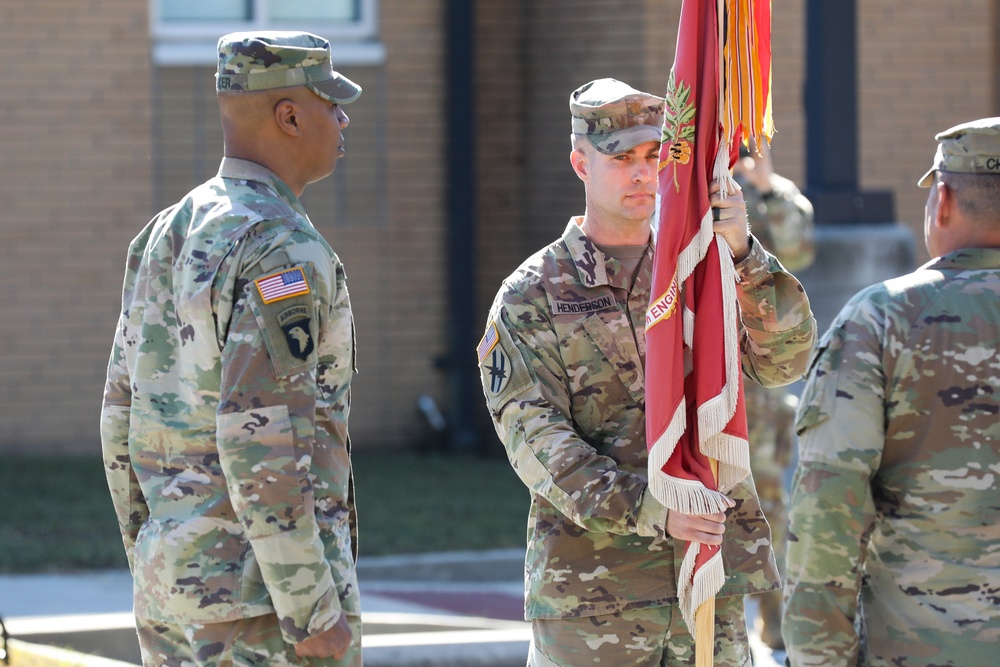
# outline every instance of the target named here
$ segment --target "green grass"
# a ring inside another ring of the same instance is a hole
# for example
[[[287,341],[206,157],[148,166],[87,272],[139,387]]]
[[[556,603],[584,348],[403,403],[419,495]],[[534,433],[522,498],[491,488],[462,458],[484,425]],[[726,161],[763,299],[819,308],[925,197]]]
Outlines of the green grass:
[[[100,455],[92,457],[62,456],[44,456],[32,457],[6,454],[0,457],[0,571],[17,572],[70,570],[88,568],[126,567],[126,561],[104,476]]]
[[[437,454],[419,454],[407,451],[375,450],[354,453],[360,533],[360,555],[367,556],[451,550],[476,550],[524,546],[525,526],[529,495],[505,459],[455,458]],[[127,566],[99,456],[36,456],[0,454],[0,572],[56,572]]]
[[[356,490],[359,513],[359,549],[362,556],[421,552],[524,547],[529,495],[506,459],[454,458],[436,454],[396,453],[388,454],[355,454]]]

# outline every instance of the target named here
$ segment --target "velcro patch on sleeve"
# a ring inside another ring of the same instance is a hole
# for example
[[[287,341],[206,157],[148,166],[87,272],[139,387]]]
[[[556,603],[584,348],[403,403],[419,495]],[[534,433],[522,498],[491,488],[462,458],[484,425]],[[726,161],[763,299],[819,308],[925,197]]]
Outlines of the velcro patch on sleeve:
[[[264,304],[268,304],[285,299],[310,293],[310,288],[304,272],[300,266],[267,276],[257,278],[254,282]]]
[[[534,381],[525,361],[506,328],[494,320],[489,323],[485,334],[477,349],[482,382],[488,405],[492,411],[498,411],[511,399],[533,386]]]
[[[491,321],[488,326],[486,331],[477,348],[478,360],[481,365],[488,354],[492,351],[499,339],[497,327],[495,322]]]
[[[264,341],[275,377],[285,377],[314,367],[317,362],[317,337],[319,322],[316,316],[316,307],[307,277],[306,267],[297,266],[255,280],[247,284],[245,289]]]

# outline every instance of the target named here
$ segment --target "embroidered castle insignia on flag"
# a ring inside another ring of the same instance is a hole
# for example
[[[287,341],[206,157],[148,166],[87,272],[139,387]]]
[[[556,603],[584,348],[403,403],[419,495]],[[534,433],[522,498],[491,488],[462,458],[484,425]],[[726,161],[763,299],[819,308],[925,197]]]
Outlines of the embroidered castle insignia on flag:
[[[477,348],[478,360],[481,365],[488,354],[492,351],[499,339],[498,331],[495,322],[491,321],[486,331]]]
[[[264,303],[269,304],[284,299],[310,293],[310,289],[302,268],[297,267],[276,274],[256,279],[255,283]]]

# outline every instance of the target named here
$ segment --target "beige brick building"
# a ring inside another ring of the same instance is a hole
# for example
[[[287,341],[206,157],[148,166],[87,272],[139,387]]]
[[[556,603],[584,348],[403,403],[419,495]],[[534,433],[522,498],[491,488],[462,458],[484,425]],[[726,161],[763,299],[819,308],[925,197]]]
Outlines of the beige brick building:
[[[126,245],[154,213],[215,172],[222,149],[210,64],[168,49],[151,14],[172,0],[3,0],[0,4],[0,255],[5,285],[0,305],[0,450],[97,451],[97,415],[119,298]],[[445,0],[360,0],[373,19],[371,34],[337,41],[345,72],[365,88],[363,97],[349,108],[348,155],[333,177],[310,187],[303,200],[313,220],[345,261],[357,320],[360,373],[355,383],[352,435],[359,448],[412,443],[426,428],[414,404],[420,395],[429,394],[448,413],[448,377],[438,361],[449,354],[447,331],[446,203]],[[475,275],[477,321],[482,321],[499,282],[521,259],[559,234],[569,215],[581,212],[583,190],[569,169],[567,96],[579,83],[610,75],[652,92],[662,92],[673,55],[679,0],[469,0],[474,4],[476,168]],[[920,235],[924,194],[913,185],[932,155],[934,132],[971,118],[1000,113],[997,3],[987,0],[858,0],[859,137],[859,172],[861,188],[894,192],[897,220]],[[804,55],[805,1],[779,0],[774,3],[775,161],[778,170],[801,183],[805,180]]]

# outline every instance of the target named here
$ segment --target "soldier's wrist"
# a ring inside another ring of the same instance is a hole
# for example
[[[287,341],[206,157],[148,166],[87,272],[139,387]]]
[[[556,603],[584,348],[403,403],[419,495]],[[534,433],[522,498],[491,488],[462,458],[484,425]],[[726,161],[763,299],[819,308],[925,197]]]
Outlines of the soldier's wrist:
[[[667,508],[654,497],[647,485],[642,495],[636,517],[636,532],[639,536],[648,537],[666,537]]]

